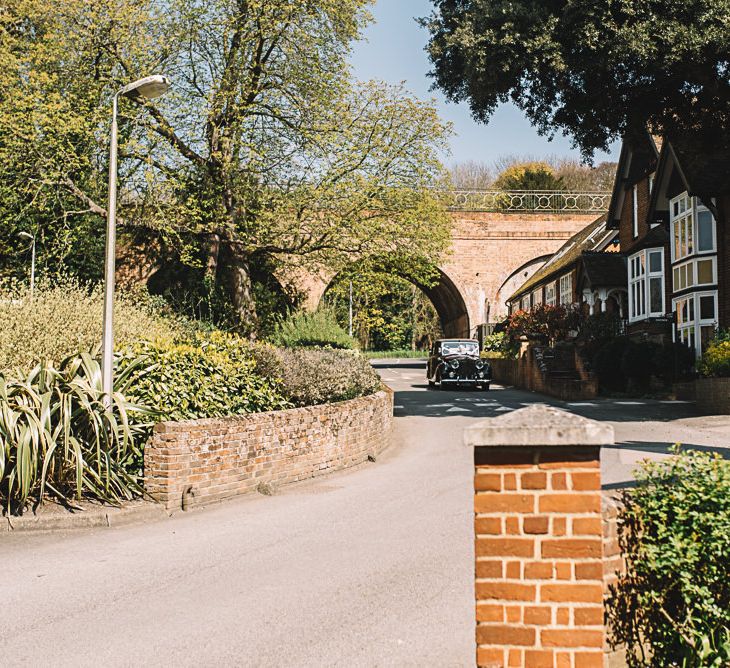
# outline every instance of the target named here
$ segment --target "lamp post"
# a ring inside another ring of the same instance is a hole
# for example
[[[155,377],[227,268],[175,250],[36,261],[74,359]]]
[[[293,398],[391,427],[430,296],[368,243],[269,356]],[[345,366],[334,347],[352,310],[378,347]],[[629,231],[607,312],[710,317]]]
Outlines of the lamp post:
[[[34,296],[35,271],[36,249],[36,239],[35,234],[31,234],[27,232],[23,231],[18,234],[19,237],[26,238],[31,240],[31,264],[30,287],[30,301],[33,302]]]
[[[117,122],[118,100],[120,96],[154,99],[165,93],[170,85],[168,78],[159,74],[137,80],[123,87],[114,95],[112,103],[112,120],[110,144],[109,175],[109,193],[108,202],[104,277],[105,287],[102,350],[102,383],[105,406],[110,407],[113,388],[113,309],[114,303],[116,228],[115,229],[117,189]]]

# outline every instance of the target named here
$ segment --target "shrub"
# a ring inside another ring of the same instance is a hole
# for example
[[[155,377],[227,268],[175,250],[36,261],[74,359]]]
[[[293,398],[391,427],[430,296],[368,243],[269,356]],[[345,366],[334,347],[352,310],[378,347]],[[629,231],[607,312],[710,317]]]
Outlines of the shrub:
[[[529,310],[520,310],[510,316],[507,320],[506,330],[510,338],[514,339],[520,336],[539,336],[553,341],[565,339],[570,330],[578,330],[580,323],[581,315],[579,310],[571,306],[541,304]]]
[[[287,398],[298,406],[305,406],[350,399],[374,393],[381,387],[381,381],[367,360],[357,352],[338,350],[281,349],[277,353],[283,385],[283,390]]]
[[[273,365],[262,374],[256,359],[265,356],[253,346],[237,336],[220,332],[208,334],[198,333],[192,339],[180,341],[161,339],[154,342],[142,342],[133,347],[121,360],[122,370],[141,356],[146,360],[146,369],[131,373],[131,395],[137,400],[155,408],[163,420],[182,420],[284,409],[291,406],[283,396],[281,382],[272,373],[279,368]]]
[[[516,358],[519,348],[519,342],[515,340],[511,340],[506,331],[495,333],[486,336],[484,340],[482,355],[483,358]]]
[[[699,371],[705,376],[730,377],[730,331],[720,331],[716,337],[708,346],[703,354],[699,367]]]
[[[719,456],[693,451],[681,453],[676,450],[668,460],[643,464],[637,475],[637,487],[625,492],[619,527],[620,544],[626,561],[626,571],[612,591],[609,602],[609,616],[612,644],[627,644],[630,666],[730,666],[730,488],[730,463]]]
[[[91,289],[70,279],[54,283],[42,282],[36,289],[32,303],[27,288],[7,283],[0,290],[0,370],[19,367],[27,371],[43,358],[57,362],[80,351],[93,351],[101,344],[102,332],[103,294],[101,287]],[[176,335],[190,325],[169,315],[160,315],[160,302],[140,296],[119,294],[115,302],[115,343],[117,348],[145,339]]]
[[[630,381],[631,386],[641,391],[646,390],[649,386],[650,381],[653,369],[652,359],[655,351],[656,345],[649,342],[636,342],[629,340],[624,350],[621,358],[615,362],[620,364],[621,373]]]
[[[276,326],[275,331],[271,338],[272,343],[285,348],[326,347],[337,349],[355,349],[355,342],[338,323],[332,310],[324,308],[313,313],[301,312],[296,312]]]
[[[621,362],[625,351],[629,344],[629,340],[625,337],[617,337],[619,338],[611,339],[598,349],[594,355],[592,363],[592,368],[598,376],[600,386],[606,390],[622,392],[626,390],[628,379],[622,371]]]
[[[117,375],[110,412],[104,407],[100,364],[87,353],[65,359],[57,367],[46,360],[24,375],[0,374],[0,499],[10,512],[21,512],[28,500],[41,501],[46,491],[62,501],[87,497],[108,502],[118,502],[141,494],[140,479],[142,460],[142,444],[146,439],[150,425],[144,421],[152,418],[152,411],[125,398],[130,373],[140,370],[141,359],[128,360],[127,373]]]

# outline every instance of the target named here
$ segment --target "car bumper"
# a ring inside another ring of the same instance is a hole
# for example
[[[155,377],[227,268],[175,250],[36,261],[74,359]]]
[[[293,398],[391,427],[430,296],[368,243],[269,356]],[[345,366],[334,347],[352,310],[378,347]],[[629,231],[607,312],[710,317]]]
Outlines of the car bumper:
[[[471,378],[467,379],[461,378],[442,378],[440,383],[447,384],[460,384],[464,385],[471,384],[482,384],[491,382],[491,377],[486,377],[478,379]]]

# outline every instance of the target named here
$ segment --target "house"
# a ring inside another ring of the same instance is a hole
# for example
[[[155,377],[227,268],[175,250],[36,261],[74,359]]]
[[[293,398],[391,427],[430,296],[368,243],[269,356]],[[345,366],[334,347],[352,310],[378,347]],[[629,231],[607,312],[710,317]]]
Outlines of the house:
[[[618,253],[619,243],[617,232],[606,227],[606,216],[602,216],[569,239],[545,264],[508,299],[510,313],[520,310],[528,310],[543,303],[549,305],[582,303],[587,316],[599,312],[611,312],[623,317],[627,307],[625,259]]]

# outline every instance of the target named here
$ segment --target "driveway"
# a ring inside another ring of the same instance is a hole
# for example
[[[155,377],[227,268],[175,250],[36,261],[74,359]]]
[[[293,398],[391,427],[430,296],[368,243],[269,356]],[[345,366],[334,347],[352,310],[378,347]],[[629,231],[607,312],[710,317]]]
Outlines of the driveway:
[[[66,534],[0,536],[0,567],[3,577],[0,617],[0,654],[3,666],[169,666],[473,666],[473,587],[471,451],[460,444],[462,428],[479,418],[499,414],[545,398],[509,389],[454,392],[427,391],[421,365],[389,362],[378,369],[396,392],[396,441],[376,462],[345,473],[287,488],[273,498],[255,495],[151,524]],[[563,407],[614,424],[620,444],[604,456],[604,480],[610,485],[629,479],[632,461],[645,455],[658,456],[676,439],[706,447],[730,441],[727,420],[697,419],[689,403],[595,401]]]

